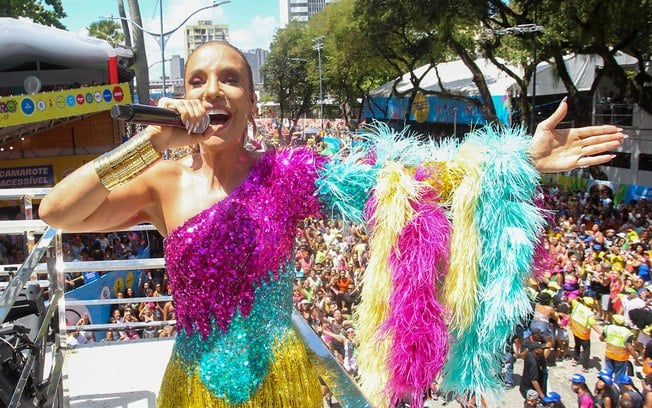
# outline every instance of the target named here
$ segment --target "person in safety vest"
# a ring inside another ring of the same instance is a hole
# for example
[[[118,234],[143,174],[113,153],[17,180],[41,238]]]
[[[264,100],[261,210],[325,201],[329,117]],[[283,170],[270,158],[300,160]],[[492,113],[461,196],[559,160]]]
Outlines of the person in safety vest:
[[[640,361],[640,357],[634,348],[633,344],[634,338],[634,334],[629,328],[625,326],[625,319],[623,315],[617,314],[612,317],[614,323],[609,325],[605,326],[600,336],[600,340],[606,342],[605,357],[605,364],[607,369],[613,373],[614,379],[617,379],[626,374],[627,361],[631,355],[635,360]]]
[[[572,300],[572,308],[570,320],[570,324],[574,338],[575,350],[574,348],[573,367],[581,363],[583,372],[589,372],[590,345],[590,336],[592,327],[598,334],[599,332],[596,326],[596,318],[592,310],[594,299],[590,297],[584,297]]]

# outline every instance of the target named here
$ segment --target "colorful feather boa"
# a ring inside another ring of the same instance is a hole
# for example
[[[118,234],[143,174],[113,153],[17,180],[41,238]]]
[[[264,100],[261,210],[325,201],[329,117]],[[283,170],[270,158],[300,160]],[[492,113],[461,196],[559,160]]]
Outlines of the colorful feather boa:
[[[378,172],[378,183],[374,195],[374,208],[371,221],[374,227],[370,235],[370,250],[369,263],[365,271],[363,280],[362,301],[356,310],[360,317],[357,321],[357,337],[359,341],[358,360],[362,388],[367,391],[367,396],[373,401],[375,406],[387,406],[384,393],[388,378],[386,363],[389,357],[389,350],[395,333],[382,332],[378,329],[387,318],[392,285],[389,258],[396,244],[398,236],[405,225],[413,216],[413,210],[410,203],[417,201],[419,192],[416,181],[407,173],[399,163],[389,162]]]
[[[494,128],[486,128],[471,135],[461,144],[449,141],[437,145],[414,142],[406,132],[396,133],[380,124],[373,133],[365,135],[366,147],[326,164],[318,182],[320,198],[326,209],[356,221],[367,218],[371,241],[370,260],[365,272],[362,299],[355,317],[358,330],[361,387],[376,407],[390,406],[407,395],[415,406],[420,406],[423,391],[437,375],[446,357],[448,339],[444,319],[450,318],[453,340],[448,362],[443,369],[443,389],[466,398],[481,394],[493,402],[501,395],[500,366],[505,344],[517,324],[530,309],[523,283],[531,268],[533,251],[542,222],[540,212],[531,201],[539,176],[527,158],[528,141],[521,130],[507,131],[502,135]],[[437,301],[437,279],[448,270],[444,288],[447,311]],[[376,189],[369,199],[368,190],[375,185]]]
[[[385,333],[393,339],[389,354],[388,367],[389,373],[388,394],[393,407],[407,395],[410,399],[410,406],[421,407],[423,392],[433,381],[442,368],[448,353],[449,338],[446,326],[444,308],[437,300],[436,281],[446,273],[451,227],[442,208],[434,200],[434,193],[422,195],[421,201],[413,203],[415,216],[403,229],[399,237],[397,246],[393,248],[389,259],[391,267],[393,286],[389,301],[389,311],[387,319],[381,326],[381,332]]]
[[[459,183],[453,191],[451,203],[451,211],[453,230],[451,242],[450,264],[443,289],[447,306],[451,312],[450,328],[462,330],[470,326],[478,301],[478,263],[480,255],[480,247],[477,227],[475,223],[475,209],[481,189],[481,170],[483,146],[472,143],[465,143],[459,150],[458,157],[448,167],[448,172],[459,175],[451,179],[460,179]]]

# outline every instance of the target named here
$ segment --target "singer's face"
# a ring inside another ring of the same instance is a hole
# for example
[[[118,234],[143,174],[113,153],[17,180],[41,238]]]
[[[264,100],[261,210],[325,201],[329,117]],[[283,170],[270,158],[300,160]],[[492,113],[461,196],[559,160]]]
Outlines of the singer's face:
[[[251,92],[251,77],[246,64],[241,55],[228,46],[220,44],[210,44],[198,48],[189,58],[186,68],[186,99],[200,99],[204,108],[209,114],[219,115],[220,122],[216,127],[214,135],[225,142],[241,143],[250,117],[254,117],[256,106],[256,94]],[[215,138],[211,138],[206,142],[210,143]]]

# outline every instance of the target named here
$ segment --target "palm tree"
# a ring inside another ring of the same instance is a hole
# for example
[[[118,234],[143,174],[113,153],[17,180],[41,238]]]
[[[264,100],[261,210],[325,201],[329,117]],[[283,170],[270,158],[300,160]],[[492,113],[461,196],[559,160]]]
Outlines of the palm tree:
[[[120,24],[112,20],[101,20],[94,22],[87,28],[90,36],[105,40],[107,41],[114,47],[124,42],[124,34],[122,33]]]

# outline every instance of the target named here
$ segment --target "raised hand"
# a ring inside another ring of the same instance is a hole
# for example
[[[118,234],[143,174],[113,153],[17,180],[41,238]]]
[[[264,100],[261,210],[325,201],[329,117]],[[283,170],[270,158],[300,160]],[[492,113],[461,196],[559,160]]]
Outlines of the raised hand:
[[[568,108],[565,97],[553,114],[537,126],[531,145],[530,154],[537,169],[542,173],[559,172],[570,170],[579,167],[586,167],[601,164],[613,159],[615,155],[606,153],[619,147],[627,136],[621,132],[620,128],[610,125],[590,126],[579,128],[555,129],[566,115]]]

